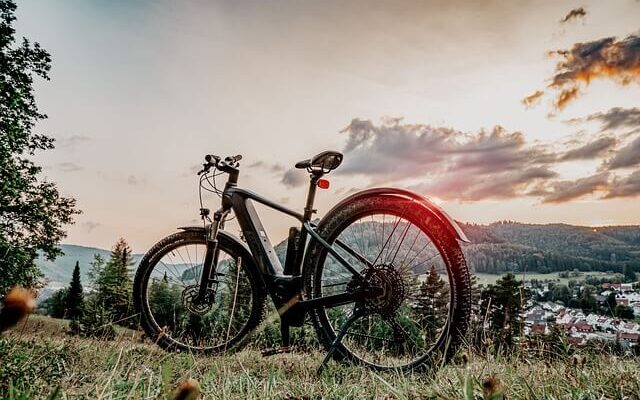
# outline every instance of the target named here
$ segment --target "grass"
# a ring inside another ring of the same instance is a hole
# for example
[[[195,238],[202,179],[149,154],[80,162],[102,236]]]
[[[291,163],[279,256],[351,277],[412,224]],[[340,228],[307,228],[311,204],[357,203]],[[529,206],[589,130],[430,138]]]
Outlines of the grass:
[[[583,365],[568,357],[560,357],[554,361],[516,356],[505,358],[475,355],[463,356],[465,362],[450,363],[433,374],[376,373],[366,369],[334,362],[319,376],[315,373],[323,355],[319,352],[277,355],[264,359],[256,349],[219,357],[209,357],[163,352],[152,344],[144,343],[136,332],[122,329],[116,341],[100,341],[67,336],[65,322],[40,316],[31,316],[27,322],[19,325],[0,339],[0,398],[86,398],[151,399],[162,398],[187,378],[194,378],[199,384],[203,398],[220,399],[418,399],[425,398],[466,399],[483,398],[483,389],[505,394],[510,399],[586,399],[617,398],[638,399],[640,391],[640,370],[637,359],[618,358],[605,354],[587,354]]]

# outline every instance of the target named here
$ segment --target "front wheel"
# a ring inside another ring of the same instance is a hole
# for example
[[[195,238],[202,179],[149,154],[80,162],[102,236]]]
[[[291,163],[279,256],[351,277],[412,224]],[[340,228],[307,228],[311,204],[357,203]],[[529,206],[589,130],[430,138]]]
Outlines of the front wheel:
[[[378,289],[376,297],[337,306],[322,307],[312,311],[312,320],[322,342],[329,347],[342,329],[344,335],[337,349],[337,356],[377,369],[393,369],[410,370],[431,365],[436,362],[450,357],[461,342],[466,331],[470,309],[470,280],[464,257],[458,242],[445,225],[428,210],[410,199],[388,196],[371,196],[353,201],[327,215],[318,225],[318,233],[363,276],[367,285]],[[315,240],[310,245],[305,272],[305,291],[310,299],[353,291],[359,284],[348,270]]]
[[[265,305],[265,291],[250,257],[239,244],[221,233],[218,237],[218,248],[220,252],[217,265],[212,271],[213,282],[204,301],[197,301],[207,244],[204,230],[188,230],[171,235],[157,243],[141,260],[134,281],[134,301],[142,326],[151,339],[167,350],[219,353],[239,347],[243,340],[261,321]]]

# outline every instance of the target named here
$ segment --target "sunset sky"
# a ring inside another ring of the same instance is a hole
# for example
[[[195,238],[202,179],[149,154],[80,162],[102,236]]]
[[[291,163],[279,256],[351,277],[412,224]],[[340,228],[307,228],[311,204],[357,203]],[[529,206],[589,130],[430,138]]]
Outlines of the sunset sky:
[[[371,186],[405,187],[430,197],[459,221],[484,223],[505,219],[537,223],[559,222],[582,225],[640,224],[640,1],[385,1],[73,1],[19,0],[17,33],[39,43],[53,55],[51,81],[35,83],[40,110],[50,117],[37,128],[57,139],[56,149],[39,155],[46,177],[57,182],[62,192],[75,198],[83,211],[64,242],[108,248],[122,235],[140,253],[178,226],[198,223],[197,167],[205,154],[243,154],[240,184],[295,209],[303,209],[306,173],[290,170],[295,162],[327,149],[345,152],[344,164],[329,176],[331,189],[318,194],[319,217],[347,193]],[[264,220],[275,241],[283,237],[292,220],[265,211]],[[206,203],[213,209],[219,205],[214,197]]]

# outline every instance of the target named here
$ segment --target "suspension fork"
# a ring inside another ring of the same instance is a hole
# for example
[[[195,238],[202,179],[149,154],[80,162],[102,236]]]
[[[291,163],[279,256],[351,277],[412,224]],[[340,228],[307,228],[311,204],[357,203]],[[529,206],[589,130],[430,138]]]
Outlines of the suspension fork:
[[[229,210],[224,208],[214,212],[213,221],[207,234],[206,247],[206,251],[200,283],[198,293],[197,302],[204,302],[206,298],[207,292],[212,283],[216,280],[216,269],[219,257],[219,252],[217,235],[219,230],[224,228],[224,222]]]

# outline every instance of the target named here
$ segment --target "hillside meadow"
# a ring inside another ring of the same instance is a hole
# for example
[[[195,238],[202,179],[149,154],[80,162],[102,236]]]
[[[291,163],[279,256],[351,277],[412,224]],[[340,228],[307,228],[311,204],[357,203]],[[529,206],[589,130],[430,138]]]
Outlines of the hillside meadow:
[[[638,399],[640,391],[640,369],[637,361],[606,354],[582,354],[556,357],[551,361],[529,356],[523,351],[508,357],[498,357],[462,351],[453,362],[432,373],[417,373],[406,375],[391,372],[378,373],[351,365],[332,362],[319,376],[316,371],[324,354],[317,351],[284,354],[263,358],[258,350],[250,348],[235,354],[215,357],[167,353],[144,341],[138,332],[121,329],[115,341],[100,341],[67,335],[67,321],[33,315],[0,338],[0,393],[3,398],[14,399],[46,398],[143,399],[172,398],[171,394],[177,385],[189,378],[196,379],[204,399],[478,399],[487,398],[532,399]]]

